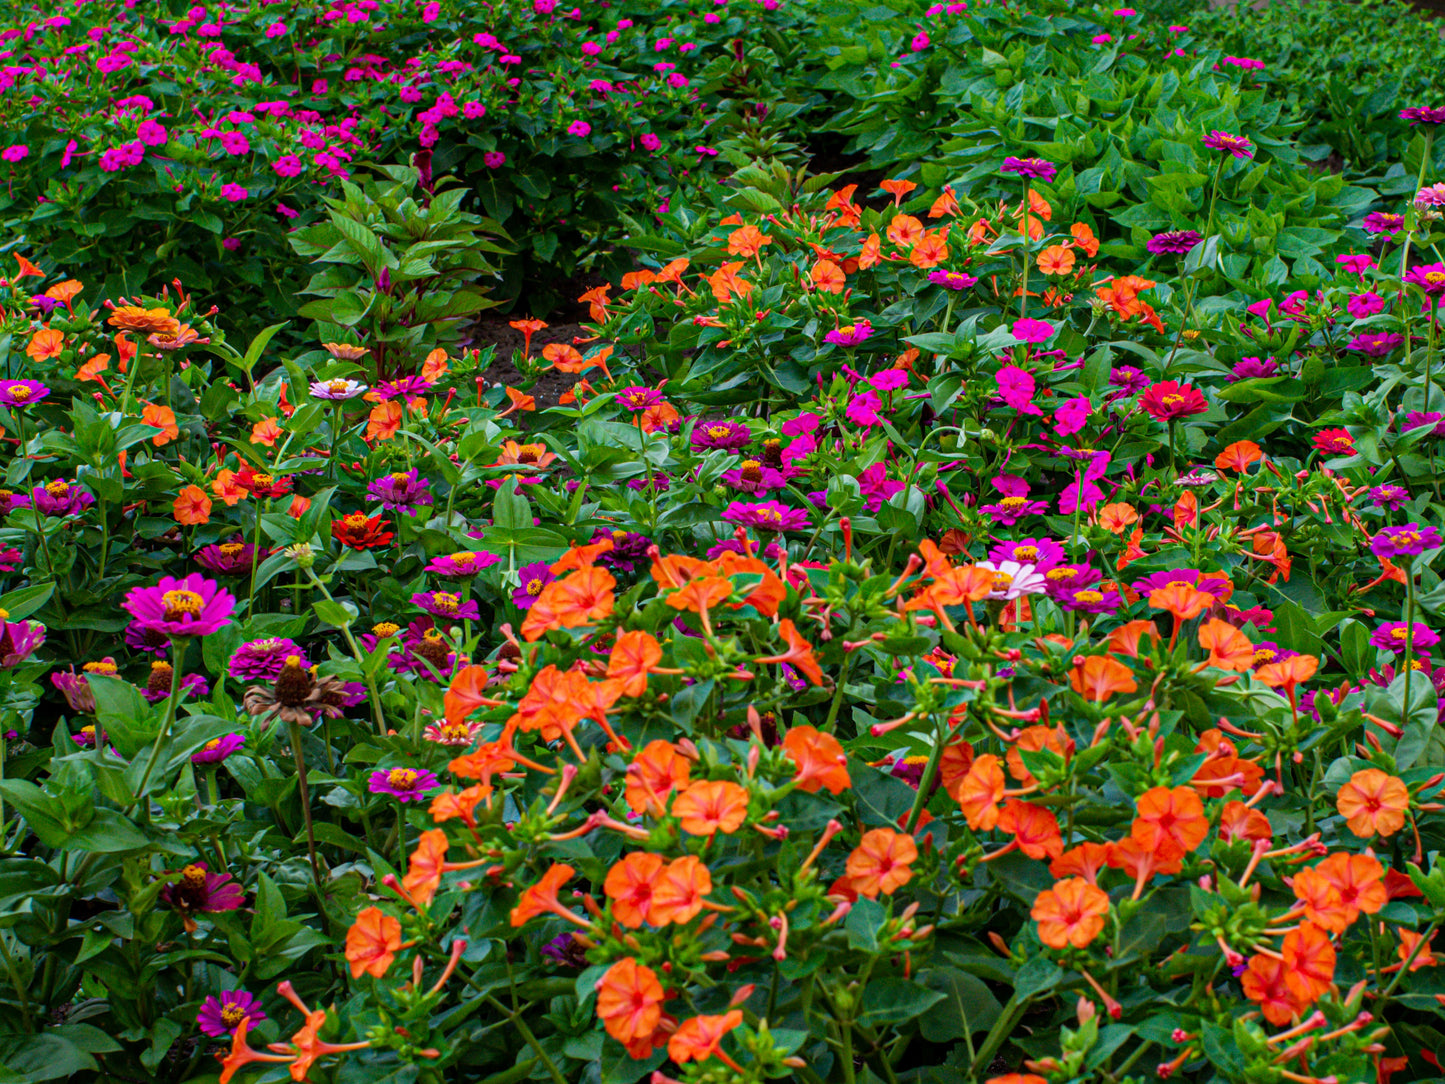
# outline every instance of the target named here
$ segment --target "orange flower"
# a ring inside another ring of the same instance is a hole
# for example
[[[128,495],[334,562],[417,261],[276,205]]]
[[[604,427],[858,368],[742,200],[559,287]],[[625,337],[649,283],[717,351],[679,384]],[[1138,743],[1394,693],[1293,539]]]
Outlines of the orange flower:
[[[1022,756],[1022,752],[1038,752],[1047,749],[1067,761],[1076,747],[1073,740],[1056,728],[1039,725],[1024,728],[1010,745],[1006,758],[1009,775],[1024,785],[1032,785],[1035,781],[1025,766]]]
[[[1040,860],[1058,858],[1063,852],[1061,832],[1055,815],[1049,810],[1041,806],[1009,798],[1005,803],[999,815],[996,827],[1001,831],[1014,836],[1020,850],[1029,857]]]
[[[610,1036],[631,1048],[640,1042],[650,1047],[650,1040],[661,1020],[661,1007],[665,999],[663,989],[655,973],[632,958],[627,956],[614,964],[596,983],[597,996],[596,1011]]]
[[[1301,655],[1261,666],[1255,673],[1255,678],[1272,687],[1284,687],[1292,698],[1294,688],[1298,683],[1309,680],[1318,669],[1319,661],[1317,657],[1308,655]]]
[[[890,895],[912,878],[911,864],[918,856],[917,847],[912,837],[889,828],[879,828],[865,832],[858,846],[849,854],[846,865],[846,874],[858,895],[875,899],[879,894]]]
[[[735,609],[750,605],[764,616],[773,617],[781,603],[786,598],[787,590],[781,579],[759,559],[746,557],[740,554],[725,552],[713,563],[721,574],[730,578],[739,576],[757,577],[759,582],[748,593],[742,602],[730,604]]]
[[[485,786],[489,786],[493,775],[510,771],[516,767],[516,762],[511,755],[512,750],[501,742],[491,742],[480,745],[476,750],[453,759],[448,766],[449,771],[460,778],[477,779]]]
[[[1247,671],[1254,663],[1254,646],[1240,630],[1220,619],[1210,619],[1201,625],[1198,633],[1199,645],[1210,653],[1206,665],[1222,669],[1239,672]]]
[[[739,1009],[734,1009],[722,1015],[697,1016],[682,1022],[670,1038],[667,1045],[668,1056],[676,1063],[682,1064],[690,1060],[704,1061],[718,1054],[722,1039],[742,1022],[744,1013]]]
[[[1285,981],[1288,988],[1296,997],[1308,1003],[1312,1003],[1329,991],[1332,985],[1336,961],[1336,951],[1326,932],[1306,920],[1286,935],[1282,946],[1285,968]]]
[[[1111,903],[1107,894],[1081,877],[1076,877],[1057,882],[1052,888],[1038,893],[1030,915],[1037,922],[1039,938],[1047,946],[1057,949],[1068,947],[1085,948],[1097,937],[1104,927]]]
[[[622,633],[616,639],[608,661],[607,676],[621,680],[621,696],[640,697],[647,688],[647,674],[661,661],[663,654],[661,647],[653,636],[647,632],[634,630]]]
[[[446,869],[446,859],[448,844],[446,833],[439,829],[432,829],[422,833],[415,850],[410,854],[407,872],[403,878],[403,887],[419,909],[427,907],[431,904],[440,885],[442,875]]]
[[[1172,520],[1175,531],[1181,531],[1184,527],[1196,525],[1198,517],[1198,499],[1193,492],[1185,491],[1176,502],[1172,511]]]
[[[885,179],[879,184],[882,190],[893,196],[895,208],[899,206],[903,197],[918,187],[916,182],[900,179]]]
[[[564,343],[550,343],[543,348],[542,355],[545,360],[551,363],[552,368],[562,372],[573,373],[579,373],[588,366],[581,353],[572,346]]]
[[[1160,852],[1144,847],[1135,837],[1131,836],[1119,841],[1107,843],[1107,864],[1112,868],[1123,870],[1140,885],[1146,884],[1156,873],[1171,875],[1181,871],[1183,856]]]
[[[733,834],[746,820],[749,803],[749,794],[745,788],[735,783],[726,781],[699,781],[690,785],[673,803],[672,814],[680,819],[681,827],[689,834],[699,836],[711,836],[720,831],[724,834]]]
[[[444,716],[447,722],[455,724],[462,722],[475,710],[484,706],[499,706],[500,702],[485,696],[484,692],[489,675],[484,667],[477,665],[468,665],[459,670],[453,677],[443,698]]]
[[[40,361],[56,357],[64,351],[64,336],[61,331],[47,328],[36,332],[29,341],[25,353],[33,360]]]
[[[859,268],[865,269],[877,266],[881,259],[881,241],[879,236],[875,231],[864,241],[858,259]]]
[[[288,507],[287,511],[290,516],[299,520],[311,508],[311,499],[299,494],[295,494]]]
[[[948,259],[949,251],[946,241],[947,229],[939,231],[930,231],[924,234],[911,249],[909,260],[913,266],[923,269],[934,267]]]
[[[812,268],[810,274],[810,280],[819,291],[826,293],[841,294],[846,287],[846,278],[841,268],[831,260],[821,259]]]
[[[199,486],[188,485],[180,493],[174,503],[174,517],[178,523],[186,526],[201,525],[209,522],[212,501]]]
[[[680,418],[678,410],[670,403],[665,401],[647,408],[637,419],[639,428],[645,433],[650,434],[667,427]]]
[[[1373,914],[1381,910],[1388,901],[1388,893],[1384,883],[1384,868],[1373,856],[1339,852],[1328,857],[1316,867],[1303,869],[1294,877],[1291,887],[1297,897],[1305,906],[1306,917],[1320,927],[1336,933],[1343,933],[1362,913]]]
[[[1138,521],[1138,511],[1132,506],[1125,503],[1109,503],[1098,510],[1098,524],[1114,534],[1121,535],[1132,524]]]
[[[1084,842],[1062,853],[1051,862],[1049,868],[1051,873],[1057,878],[1076,876],[1083,877],[1089,884],[1096,884],[1099,872],[1108,867],[1109,846],[1105,844]]]
[[[727,304],[735,297],[746,298],[752,289],[752,284],[742,279],[737,275],[737,271],[744,266],[740,261],[724,264],[707,279],[715,300],[720,304]]]
[[[603,890],[607,898],[613,901],[613,915],[620,924],[632,929],[640,928],[647,919],[653,896],[653,887],[664,864],[660,855],[643,852],[634,852],[626,855],[611,867],[604,882]]]
[[[667,595],[665,602],[672,608],[699,614],[706,610],[710,610],[731,596],[733,589],[731,581],[723,578],[705,576],[692,579]]]
[[[1125,551],[1116,562],[1116,568],[1121,570],[1134,561],[1146,556],[1145,552],[1140,545],[1144,535],[1142,526],[1135,528],[1130,537]]]
[[[958,784],[956,797],[971,829],[977,832],[993,829],[997,824],[999,817],[998,803],[1002,801],[1005,787],[1004,772],[998,757],[988,754],[976,758],[965,776]]]
[[[346,939],[345,956],[354,979],[366,973],[378,978],[382,978],[395,959],[395,954],[402,944],[400,921],[375,907],[368,907],[360,912],[349,929]]]
[[[1075,223],[1070,227],[1070,232],[1076,244],[1091,258],[1097,255],[1100,243],[1093,233],[1089,225],[1085,223]]]
[[[627,771],[624,797],[630,809],[637,813],[648,813],[655,816],[663,815],[669,796],[676,790],[687,786],[690,776],[690,763],[667,741],[658,739],[650,742],[637,753]]]
[[[107,370],[109,366],[110,354],[101,353],[92,357],[79,367],[74,378],[79,382],[99,381],[99,374]]]
[[[1066,245],[1052,245],[1042,250],[1037,257],[1037,265],[1040,271],[1046,275],[1066,275],[1072,272],[1076,258],[1071,248]]]
[[[441,823],[454,819],[461,819],[468,827],[475,827],[475,818],[474,813],[476,806],[488,800],[493,790],[490,785],[474,785],[461,791],[445,790],[439,793],[430,803],[428,811],[434,822]]]
[[[1137,691],[1137,685],[1129,667],[1110,656],[1087,656],[1070,670],[1070,682],[1073,689],[1091,703],[1100,704],[1107,700],[1115,693],[1129,693]]]
[[[1109,636],[1108,641],[1111,650],[1135,659],[1141,654],[1143,638],[1147,636],[1157,642],[1161,638],[1157,628],[1152,621],[1142,620],[1133,620],[1112,631]]]
[[[222,468],[211,484],[212,492],[224,502],[228,507],[233,506],[249,495],[248,490],[238,482],[236,473],[228,468]]]
[[[574,869],[569,865],[554,863],[538,883],[525,889],[518,903],[510,912],[510,922],[513,927],[520,927],[532,918],[544,913],[565,910],[557,899],[558,889],[573,875]]]
[[[893,217],[886,230],[886,237],[891,243],[900,248],[910,248],[925,234],[924,226],[920,220],[910,215],[900,213]]]
[[[18,270],[15,276],[16,280],[31,276],[44,278],[45,273],[27,258],[16,252],[16,258],[18,262]]]
[[[1261,448],[1253,441],[1241,440],[1230,444],[1215,457],[1214,464],[1218,470],[1232,470],[1243,473],[1249,465],[1264,458]]]
[[[959,788],[971,767],[974,759],[973,745],[965,741],[957,741],[946,745],[941,755],[939,765],[939,781],[944,790],[957,802]]]
[[[422,374],[423,379],[433,382],[438,382],[449,370],[449,366],[447,354],[444,348],[439,347],[432,350],[423,361]]]
[[[595,566],[578,570],[563,578],[547,584],[530,609],[522,627],[522,637],[530,642],[537,640],[549,629],[573,628],[603,620],[612,612],[614,597],[612,591],[618,581],[606,570]]]
[[[1285,1025],[1302,1013],[1310,1002],[1298,998],[1290,989],[1286,981],[1287,968],[1283,961],[1271,956],[1258,955],[1250,958],[1247,969],[1241,980],[1243,991],[1249,999],[1258,1003],[1265,1018],[1268,1022],[1277,1026]]]
[[[934,219],[948,215],[957,215],[961,209],[952,186],[944,186],[942,194],[934,201],[927,213],[927,217]]]
[[[1148,598],[1149,605],[1157,609],[1165,610],[1175,617],[1177,621],[1189,620],[1197,616],[1211,605],[1215,597],[1207,592],[1200,591],[1188,584],[1175,582],[1151,592]]]
[[[132,306],[115,307],[107,321],[110,326],[126,330],[171,337],[175,336],[179,330],[179,321],[165,308],[146,309],[142,306]]]
[[[1415,953],[1415,958],[1410,964],[1409,971],[1413,972],[1427,966],[1437,966],[1440,962],[1439,958],[1434,957],[1429,943],[1427,941],[1416,954],[1416,945],[1421,941],[1422,935],[1401,928],[1396,931],[1402,941],[1397,951],[1402,965]]]
[[[153,444],[158,447],[178,438],[180,433],[174,412],[169,408],[153,404],[146,404],[142,413],[142,422],[162,431],[152,437]]]
[[[634,290],[657,281],[657,275],[649,269],[640,269],[635,271],[624,273],[621,280],[621,288],[624,292]]]
[[[395,400],[378,403],[369,413],[368,425],[364,438],[368,442],[376,440],[384,441],[393,438],[402,426],[403,410],[401,403]]]
[[[1209,825],[1199,795],[1190,786],[1156,787],[1145,792],[1137,799],[1137,814],[1131,829],[1131,837],[1145,849],[1159,854],[1167,859],[1181,857],[1197,848],[1208,833]]]
[[[729,233],[727,248],[728,254],[748,258],[755,256],[762,248],[771,242],[772,238],[762,233],[757,226],[745,225]]]
[[[712,891],[712,880],[708,870],[696,856],[689,855],[670,862],[654,882],[648,916],[650,924],[661,926],[670,922],[681,923],[689,921],[703,910],[705,896]]]
[[[275,447],[277,440],[283,437],[285,433],[275,418],[267,417],[255,423],[251,433],[250,442],[254,444],[260,444],[270,447]]]
[[[1270,840],[1273,833],[1268,820],[1263,813],[1236,800],[1227,803],[1221,812],[1219,824],[1219,837],[1226,842],[1241,840]]]
[[[814,656],[811,644],[798,633],[791,619],[784,618],[779,622],[778,630],[789,645],[788,651],[779,655],[757,659],[757,664],[788,664],[808,678],[815,685],[823,685],[822,671]]]
[[[784,737],[782,744],[784,751],[798,768],[795,780],[799,789],[814,794],[825,788],[835,796],[852,785],[846,765],[846,756],[842,746],[832,735],[821,733],[815,727],[805,725],[790,729]]]
[[[1377,835],[1388,837],[1399,831],[1404,825],[1410,801],[1409,791],[1403,781],[1378,769],[1371,768],[1354,773],[1348,782],[1343,785],[1337,795],[1337,809],[1346,820],[1350,830],[1358,837],[1367,838]]]
[[[508,321],[510,327],[523,333],[524,341],[523,352],[524,356],[530,356],[530,343],[535,333],[548,327],[547,323],[541,320],[533,318],[524,318],[524,319]]]

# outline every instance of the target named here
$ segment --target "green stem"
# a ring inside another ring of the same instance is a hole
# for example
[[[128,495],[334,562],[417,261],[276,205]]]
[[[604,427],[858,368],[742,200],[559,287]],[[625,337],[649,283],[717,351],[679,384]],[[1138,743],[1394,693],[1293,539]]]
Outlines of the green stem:
[[[138,785],[135,797],[126,808],[127,812],[139,802],[143,802],[142,809],[142,819],[149,820],[149,802],[144,799],[149,781],[158,763],[162,747],[168,740],[173,729],[178,705],[183,663],[189,638],[172,637],[172,668],[171,689],[166,704],[166,711],[146,768]],[[105,737],[97,724],[96,733],[96,745],[100,749]]]
[[[24,1025],[27,1031],[32,1031],[34,1024],[26,984],[21,981],[9,949],[4,931],[0,931],[0,953],[3,957],[9,974],[20,1004]]]
[[[353,657],[360,669],[370,697],[373,717],[379,736],[386,736],[386,726],[380,698],[373,676],[367,668],[359,646],[352,635],[349,626],[342,626],[341,630]],[[319,588],[326,598],[334,603],[334,599],[325,585],[315,573],[313,568],[307,568],[306,572],[314,585]]]
[[[906,822],[904,831],[906,835],[913,836],[926,804],[940,765],[942,754],[946,744],[947,733],[941,729],[936,735],[934,745],[920,781],[918,791]]]
[[[546,1052],[519,1012],[510,1010],[492,994],[488,993],[485,997],[488,1003],[503,1014],[511,1022],[528,1046],[533,1050],[555,1084],[569,1084]]]
[[[1023,202],[1021,210],[1020,227],[1023,249],[1021,300],[1021,317],[1027,317],[1028,288],[1031,258],[1031,239],[1028,222],[1030,207],[1029,195],[1030,187],[1025,177],[1023,188]]]
[[[292,750],[297,769],[299,793],[302,805],[309,857],[313,875],[313,883],[318,901],[324,911],[321,874],[316,848],[312,816],[310,807],[307,775],[302,744],[302,728],[297,722],[290,722]]]

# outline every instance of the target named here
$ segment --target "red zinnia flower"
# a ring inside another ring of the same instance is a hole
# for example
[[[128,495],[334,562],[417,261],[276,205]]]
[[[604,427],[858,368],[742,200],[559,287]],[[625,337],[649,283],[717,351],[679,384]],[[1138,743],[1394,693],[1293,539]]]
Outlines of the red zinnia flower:
[[[390,524],[380,516],[367,517],[363,512],[354,512],[333,521],[331,528],[333,537],[347,547],[357,550],[380,547],[390,544],[394,533],[383,529]]]
[[[1351,434],[1346,429],[1340,428],[1322,430],[1314,436],[1313,441],[1314,447],[1322,453],[1333,455],[1349,455],[1354,454],[1355,448]]]
[[[1159,421],[1168,421],[1207,412],[1208,404],[1200,392],[1193,386],[1172,381],[1162,381],[1150,387],[1140,398],[1139,405],[1149,415]]]

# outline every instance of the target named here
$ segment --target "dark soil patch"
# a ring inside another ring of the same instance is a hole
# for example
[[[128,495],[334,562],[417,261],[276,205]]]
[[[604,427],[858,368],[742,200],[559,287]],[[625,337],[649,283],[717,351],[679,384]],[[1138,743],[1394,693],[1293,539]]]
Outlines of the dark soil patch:
[[[523,348],[525,338],[522,332],[510,327],[508,317],[487,315],[480,318],[472,327],[467,347],[482,349],[495,346],[494,362],[481,374],[489,384],[519,387],[525,379],[513,364],[513,354]],[[536,400],[538,410],[544,410],[559,404],[560,396],[571,388],[580,379],[579,375],[549,370],[541,375],[529,392]],[[543,329],[533,335],[531,345],[533,358],[539,357],[543,348],[550,343],[574,344],[579,339],[587,337],[586,329],[577,323],[558,323]]]

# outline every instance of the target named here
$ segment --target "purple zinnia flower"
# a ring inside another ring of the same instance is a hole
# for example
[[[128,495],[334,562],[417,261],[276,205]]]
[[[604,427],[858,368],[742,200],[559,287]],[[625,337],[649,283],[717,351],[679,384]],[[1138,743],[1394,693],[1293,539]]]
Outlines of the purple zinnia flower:
[[[380,401],[387,401],[399,398],[411,399],[426,394],[435,384],[419,376],[413,375],[382,383],[377,385],[375,393]]]
[[[1023,517],[1042,514],[1048,509],[1047,502],[1028,500],[1030,486],[1023,479],[1009,475],[998,475],[991,483],[1003,496],[997,503],[983,506],[979,509],[980,513],[989,516],[1004,526],[1013,526]]]
[[[1411,523],[1405,525],[1382,528],[1371,540],[1371,550],[1377,557],[1390,558],[1405,556],[1417,556],[1426,551],[1438,548],[1445,544],[1438,530],[1432,526]]]
[[[512,592],[512,599],[515,605],[523,609],[528,609],[534,603],[544,587],[556,578],[547,562],[535,562],[522,567],[519,571],[519,586]]]
[[[1015,174],[1030,179],[1039,179],[1047,183],[1053,181],[1058,168],[1052,163],[1046,160],[1038,158],[1019,158],[1015,156],[1005,157],[1000,171],[1007,174]]]
[[[653,543],[652,539],[640,533],[621,530],[609,532],[599,529],[589,541],[589,545],[607,537],[613,542],[613,549],[597,556],[596,563],[614,572],[633,572],[644,560]]]
[[[0,403],[11,408],[25,406],[38,402],[48,396],[50,390],[45,384],[32,380],[0,380]]]
[[[19,568],[22,562],[23,556],[20,550],[13,547],[0,546],[0,572],[9,572]],[[3,506],[5,502],[0,502],[0,512],[9,511],[13,504],[8,507]]]
[[[726,521],[743,526],[772,531],[799,531],[807,529],[811,525],[806,511],[788,507],[776,501],[758,503],[731,502],[721,516]]]
[[[1066,555],[1063,546],[1050,538],[1029,538],[1018,541],[1002,542],[988,552],[988,559],[993,562],[1009,561],[1033,565],[1037,572],[1046,573],[1061,562]]]
[[[367,488],[368,494],[380,501],[384,509],[414,512],[419,506],[433,504],[433,497],[429,491],[430,481],[419,477],[419,472],[415,469],[402,472],[394,472],[372,481]]]
[[[228,666],[228,673],[239,681],[274,681],[284,669],[287,657],[295,656],[299,659],[301,669],[307,669],[310,665],[301,646],[291,639],[273,637],[258,639],[242,644],[232,657]]]
[[[1445,107],[1410,107],[1399,111],[1400,119],[1407,121],[1412,125],[1421,124],[1433,125],[1437,126],[1445,123]]]
[[[1117,609],[1123,601],[1113,583],[1107,582],[1099,582],[1091,585],[1052,590],[1048,593],[1063,609],[1074,612],[1097,615],[1111,612]]]
[[[826,333],[823,341],[833,344],[851,347],[860,344],[873,334],[873,329],[869,321],[859,321],[854,324],[844,325]]]
[[[1149,252],[1157,254],[1171,254],[1184,255],[1203,241],[1202,234],[1192,230],[1173,230],[1155,234],[1146,245]]]
[[[788,476],[777,469],[763,465],[759,460],[749,459],[742,462],[738,468],[724,472],[719,479],[721,483],[735,490],[748,493],[759,493],[781,488],[786,484]]]
[[[239,749],[245,742],[245,737],[237,733],[231,733],[209,741],[191,756],[192,763],[203,765],[218,764]]]
[[[439,780],[433,772],[422,769],[397,768],[393,769],[379,769],[370,774],[369,789],[371,793],[392,795],[403,802],[420,799],[439,785]]]
[[[0,618],[0,669],[12,669],[32,656],[35,651],[46,641],[46,627],[38,622],[21,621],[13,622]]]
[[[183,578],[163,577],[157,586],[133,588],[127,595],[122,607],[140,624],[174,637],[208,636],[230,623],[235,607],[235,597],[198,573]]]
[[[1372,357],[1384,357],[1404,344],[1403,335],[1391,332],[1365,332],[1357,335],[1346,344],[1346,349]]]
[[[541,954],[559,965],[568,967],[580,971],[589,966],[585,948],[578,943],[571,932],[564,932],[543,946]]]
[[[1300,653],[1282,647],[1273,641],[1261,641],[1255,645],[1254,659],[1251,665],[1254,670],[1262,666],[1296,657]]]
[[[170,695],[174,671],[170,663],[163,660],[156,660],[151,663],[151,671],[147,682],[141,693],[148,702],[157,703],[167,700]],[[209,683],[202,674],[189,674],[182,677],[178,692],[181,700],[192,693],[198,698],[208,695],[210,691]]]
[[[196,913],[213,913],[239,909],[244,903],[245,893],[241,886],[233,882],[230,873],[211,873],[205,863],[198,862],[187,865],[179,872],[179,880],[165,885],[159,894],[162,901],[179,912],[188,931],[197,928],[192,916]]]
[[[1253,159],[1254,149],[1249,140],[1243,137],[1217,130],[1212,130],[1209,135],[1203,138],[1203,145],[1207,148],[1226,152],[1238,159]]]
[[[438,617],[456,620],[476,620],[480,618],[478,606],[474,600],[463,601],[458,595],[448,592],[433,591],[413,594],[411,601],[415,605]]]
[[[1272,358],[1251,357],[1244,358],[1232,368],[1229,382],[1247,379],[1272,377],[1278,375],[1278,363]]]
[[[246,990],[224,991],[219,997],[207,996],[196,1019],[200,1030],[207,1035],[217,1038],[233,1034],[244,1020],[250,1029],[267,1018],[257,999]]]
[[[1371,637],[1370,642],[1379,649],[1403,655],[1410,648],[1416,653],[1424,652],[1440,642],[1440,636],[1421,623],[1415,622],[1412,629],[1402,622],[1389,622],[1381,625]]]
[[[31,505],[41,514],[53,517],[62,517],[77,514],[94,503],[94,496],[77,485],[63,480],[57,480],[33,488],[29,497],[19,496],[17,502],[20,506]]]
[[[1044,573],[1046,582],[1045,590],[1049,597],[1057,600],[1076,590],[1099,583],[1103,577],[1099,571],[1086,564],[1064,564],[1055,566]]]
[[[484,569],[500,562],[500,556],[486,551],[466,551],[433,559],[424,570],[445,578],[460,579],[468,579],[478,574]]]
[[[1433,427],[1433,436],[1445,436],[1445,414],[1438,412],[1428,412],[1412,411],[1405,414],[1401,420],[1399,427],[1402,432],[1407,432],[1412,430],[1429,426]]]
[[[663,394],[657,389],[647,386],[634,385],[625,387],[616,394],[616,401],[626,408],[638,413],[643,412],[663,402]]]
[[[1368,234],[1386,234],[1392,236],[1402,230],[1405,226],[1405,219],[1403,215],[1384,212],[1372,212],[1362,221],[1362,227]]]
[[[1151,383],[1150,379],[1137,368],[1130,366],[1122,366],[1112,370],[1109,379],[1110,384],[1121,389],[1120,393],[1126,397],[1137,394],[1147,389]]]
[[[743,448],[751,442],[752,436],[750,428],[742,422],[730,420],[699,421],[695,424],[689,441],[693,447],[703,449],[720,449],[735,450]]]
[[[928,273],[927,277],[929,282],[951,290],[960,291],[974,286],[978,281],[977,277],[963,272],[936,269]]]
[[[236,575],[250,572],[256,552],[254,545],[241,541],[240,536],[236,536],[231,542],[208,545],[196,553],[195,558],[196,562],[208,570],[219,575]],[[265,556],[264,550],[260,556]]]
[[[1371,498],[1377,507],[1392,511],[1396,511],[1411,499],[1407,490],[1399,486],[1391,484],[1386,484],[1373,487],[1369,492]]]

